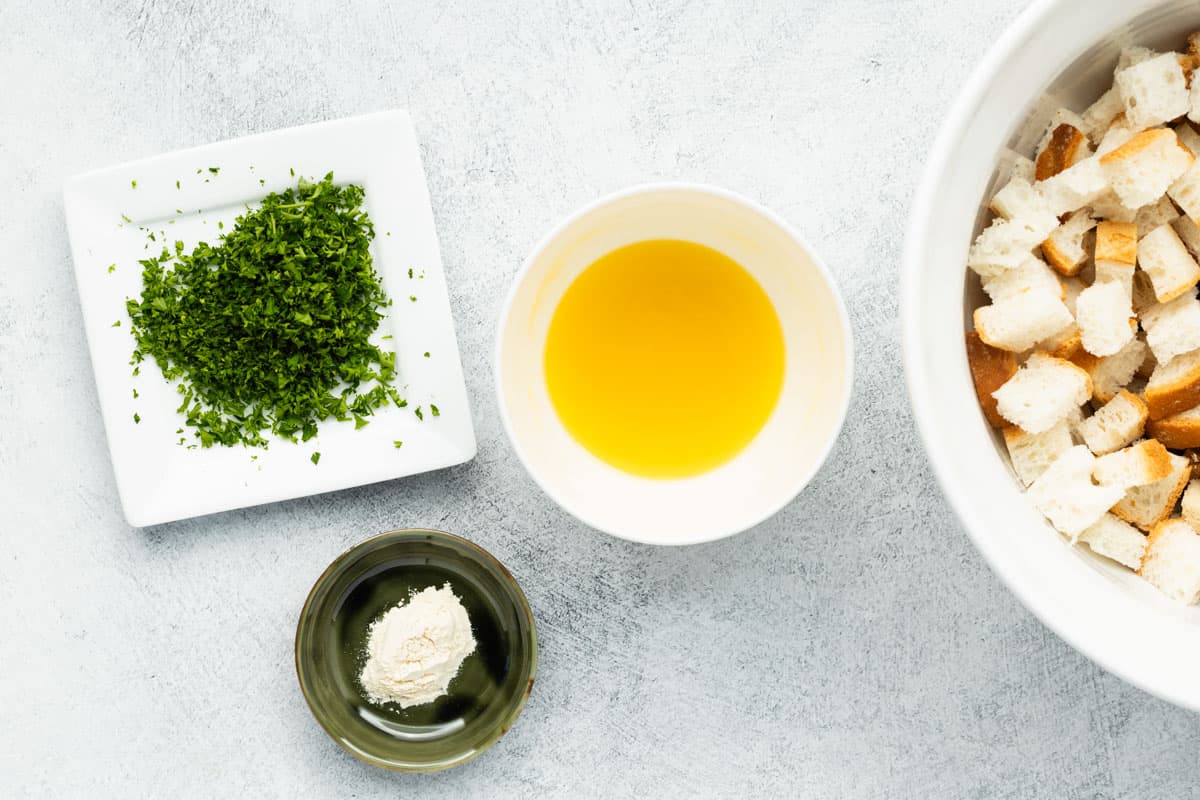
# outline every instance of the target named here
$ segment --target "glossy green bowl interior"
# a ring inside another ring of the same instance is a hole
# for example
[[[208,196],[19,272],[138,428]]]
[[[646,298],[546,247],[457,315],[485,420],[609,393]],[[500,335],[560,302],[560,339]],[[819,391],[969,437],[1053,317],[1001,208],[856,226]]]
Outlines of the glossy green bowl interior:
[[[300,615],[295,644],[296,666],[301,689],[316,719],[336,742],[360,759],[393,771],[423,772],[445,769],[472,759],[499,739],[516,721],[531,691],[536,667],[536,634],[531,610],[516,580],[493,556],[465,539],[433,530],[405,530],[381,534],[356,545],[336,559],[314,585]],[[364,661],[369,625],[387,610],[423,588],[448,584],[466,608],[477,645],[449,686],[449,693],[430,704],[402,709],[396,704],[372,704],[362,693],[358,679]]]

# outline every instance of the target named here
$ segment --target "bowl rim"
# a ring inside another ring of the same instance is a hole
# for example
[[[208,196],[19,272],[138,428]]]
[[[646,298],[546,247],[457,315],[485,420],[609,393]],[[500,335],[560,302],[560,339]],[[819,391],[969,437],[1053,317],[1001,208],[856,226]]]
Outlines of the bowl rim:
[[[298,684],[311,713],[325,733],[345,751],[361,761],[397,773],[433,773],[459,766],[476,758],[489,749],[508,732],[522,713],[532,692],[538,665],[538,648],[535,617],[520,584],[502,562],[483,547],[461,536],[433,528],[402,528],[377,533],[351,545],[336,556],[315,580],[299,612],[293,647],[294,661]],[[521,616],[528,626],[529,642],[527,657],[529,672],[525,690],[519,693],[517,702],[479,746],[456,758],[421,766],[401,765],[374,758],[371,754],[348,745],[341,735],[330,727],[312,695],[300,654],[301,639],[316,595],[327,583],[332,575],[360,550],[388,538],[400,543],[416,537],[442,539],[476,552],[485,563],[495,568],[511,591]]]
[[[1140,690],[1179,706],[1200,711],[1197,698],[1156,684],[1145,678],[1110,646],[1072,628],[1064,612],[1052,603],[1046,602],[1038,588],[999,568],[990,537],[983,534],[988,522],[979,518],[971,501],[959,490],[956,473],[945,463],[935,432],[938,423],[922,355],[919,307],[924,248],[931,235],[931,210],[957,138],[984,99],[993,80],[1021,46],[1043,25],[1045,18],[1062,4],[1062,0],[1034,0],[1006,29],[986,53],[959,92],[930,147],[917,189],[913,196],[902,253],[900,281],[900,328],[906,388],[919,436],[938,485],[967,534],[994,575],[1040,621],[1076,651]],[[1124,6],[1132,14],[1153,5],[1145,0]]]
[[[683,546],[717,541],[749,530],[776,515],[800,494],[820,471],[839,439],[848,414],[854,388],[854,345],[852,329],[844,300],[832,273],[818,253],[796,229],[776,213],[760,203],[734,191],[707,183],[684,181],[654,181],[635,184],[603,195],[585,204],[563,218],[537,241],[512,279],[504,299],[496,330],[493,364],[494,386],[502,424],[509,442],[526,472],[543,492],[561,508],[590,527],[614,537],[641,544],[661,546]],[[815,461],[780,501],[746,517],[743,522],[670,541],[663,541],[624,532],[602,524],[593,517],[565,500],[553,490],[539,470],[535,470],[522,443],[515,434],[503,391],[505,378],[502,355],[506,329],[517,293],[524,284],[534,264],[546,249],[577,221],[610,204],[633,197],[662,192],[689,192],[719,198],[742,206],[764,218],[792,240],[808,257],[818,276],[832,294],[843,342],[843,372],[839,387],[842,391],[842,400]]]

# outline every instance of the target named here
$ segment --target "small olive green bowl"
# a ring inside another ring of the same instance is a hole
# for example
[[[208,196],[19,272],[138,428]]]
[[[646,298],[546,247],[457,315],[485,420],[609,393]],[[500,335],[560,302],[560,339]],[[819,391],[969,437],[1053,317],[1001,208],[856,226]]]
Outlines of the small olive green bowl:
[[[536,632],[532,611],[516,580],[500,562],[482,548],[462,538],[441,531],[412,529],[383,533],[355,545],[335,559],[315,583],[301,611],[295,641],[296,666],[300,687],[315,718],[333,739],[356,758],[398,772],[432,772],[463,764],[491,746],[514,724],[532,690],[537,660]],[[477,645],[441,698],[429,704],[402,709],[396,704],[373,704],[362,692],[358,677],[364,662],[369,625],[390,608],[424,588],[448,584],[466,608]]]

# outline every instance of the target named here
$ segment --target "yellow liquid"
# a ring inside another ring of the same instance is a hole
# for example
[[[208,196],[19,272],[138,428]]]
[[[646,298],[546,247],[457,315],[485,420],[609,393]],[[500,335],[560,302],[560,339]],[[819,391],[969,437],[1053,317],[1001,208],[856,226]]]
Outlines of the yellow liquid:
[[[697,475],[721,465],[739,453],[760,431],[778,402],[784,378],[785,348],[780,321],[766,293],[745,269],[719,251],[681,240],[650,240],[619,248],[590,265],[568,288],[551,321],[543,362],[550,398],[564,426],[576,440],[601,460],[626,472],[646,477],[675,478]]]

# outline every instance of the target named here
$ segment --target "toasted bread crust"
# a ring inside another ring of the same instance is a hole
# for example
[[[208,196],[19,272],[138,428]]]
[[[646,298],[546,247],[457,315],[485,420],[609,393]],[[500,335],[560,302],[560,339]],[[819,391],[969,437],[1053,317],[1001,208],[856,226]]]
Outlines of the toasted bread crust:
[[[1112,261],[1131,266],[1136,265],[1137,245],[1137,223],[1129,223],[1101,221],[1096,228],[1094,257],[1096,261]]]
[[[999,414],[993,393],[1015,375],[1017,371],[1016,358],[1014,354],[989,345],[978,333],[971,331],[966,334],[966,345],[968,362],[982,411],[990,425],[997,428],[1005,428],[1010,424]]]
[[[1062,123],[1055,128],[1046,147],[1037,158],[1035,170],[1036,181],[1045,180],[1061,172],[1075,163],[1081,150],[1085,146],[1087,139],[1083,133],[1069,123]]]
[[[1183,412],[1200,404],[1200,365],[1177,380],[1165,385],[1154,387],[1147,386],[1144,396],[1150,420],[1161,420]]]
[[[1139,420],[1139,424],[1144,425],[1148,419],[1148,409],[1142,398],[1126,389],[1122,389],[1114,396],[1123,398],[1137,409]]]
[[[1200,448],[1200,418],[1190,417],[1181,418],[1175,417],[1169,417],[1164,419],[1150,421],[1147,426],[1147,433],[1169,448],[1179,450],[1194,448]]]
[[[1078,275],[1085,265],[1087,259],[1081,259],[1077,264],[1059,247],[1053,238],[1048,238],[1041,245],[1044,258],[1055,271],[1064,276],[1071,277]]]
[[[1172,470],[1170,454],[1164,445],[1155,438],[1149,438],[1139,447],[1145,459],[1148,474],[1155,476],[1151,480],[1161,480],[1169,476]]]
[[[1136,572],[1139,575],[1143,575],[1142,571],[1147,562],[1154,544],[1161,537],[1165,531],[1165,524],[1170,520],[1164,519],[1158,521],[1149,531],[1141,562]]]
[[[1081,332],[1077,328],[1065,339],[1058,343],[1049,354],[1055,357],[1070,361],[1080,367],[1090,371],[1092,364],[1090,360],[1096,358],[1083,349]]]
[[[1181,144],[1172,130],[1163,128],[1154,128],[1137,133],[1133,138],[1099,158],[1102,165],[1111,165],[1137,157],[1144,150],[1157,142],[1164,137],[1169,136],[1188,157],[1190,161],[1195,159],[1190,150]]]
[[[1115,516],[1146,531],[1152,531],[1171,515],[1177,504],[1191,477],[1192,468],[1190,464],[1181,471],[1180,477],[1167,496],[1167,501],[1159,511],[1157,517],[1149,523],[1145,525],[1133,519],[1133,515],[1126,511],[1122,507],[1123,500],[1110,510]],[[1149,542],[1146,549],[1149,550]]]
[[[1181,68],[1184,74],[1186,85],[1190,88],[1192,77],[1195,70],[1200,64],[1200,56],[1191,52],[1178,55],[1178,60]]]

